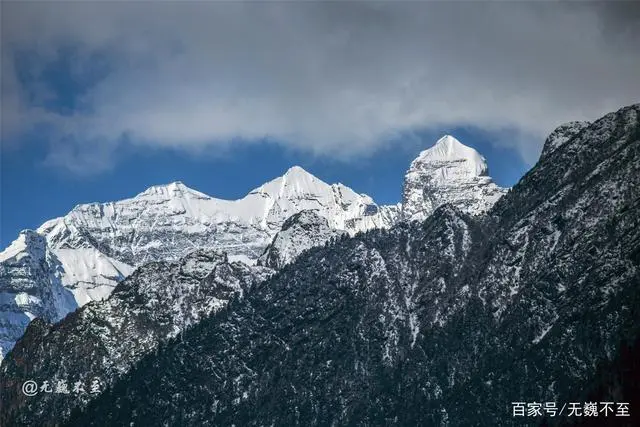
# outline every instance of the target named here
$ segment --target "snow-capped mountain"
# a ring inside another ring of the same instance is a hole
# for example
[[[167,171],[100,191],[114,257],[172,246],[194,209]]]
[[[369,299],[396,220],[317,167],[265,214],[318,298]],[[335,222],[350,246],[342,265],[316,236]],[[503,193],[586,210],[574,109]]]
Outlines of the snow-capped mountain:
[[[402,201],[402,217],[406,220],[424,220],[439,206],[445,204],[452,204],[468,214],[475,215],[485,212],[507,191],[497,186],[489,175],[486,160],[474,149],[465,145],[450,135],[445,135],[432,147],[420,153],[418,157],[412,162],[405,176]]]
[[[224,200],[215,198],[189,188],[180,182],[151,187],[133,198],[115,202],[78,205],[68,215],[46,222],[37,231],[45,236],[52,251],[56,253],[64,268],[63,284],[74,292],[79,305],[107,296],[115,284],[131,273],[133,268],[151,261],[177,259],[196,249],[204,248],[224,250],[231,258],[253,263],[261,254],[287,218],[303,209],[314,209],[327,220],[331,228],[344,230],[352,233],[366,229],[391,226],[395,218],[388,214],[391,209],[378,207],[369,196],[358,194],[342,184],[327,184],[298,166],[291,168],[283,175],[253,190],[240,200]]]
[[[585,425],[639,425],[633,405],[638,402],[638,355],[640,333],[640,103],[611,113],[573,134],[550,155],[546,156],[482,217],[472,216],[449,204],[438,207],[424,222],[401,222],[386,230],[373,230],[307,250],[278,273],[261,282],[213,316],[207,317],[139,362],[89,405],[65,418],[79,403],[75,396],[44,394],[26,400],[19,387],[23,380],[51,376],[62,369],[83,371],[82,332],[71,328],[73,318],[45,330],[35,321],[2,367],[0,389],[7,390],[0,402],[0,423],[8,425],[133,425],[424,425],[445,426],[494,425],[564,425],[572,420],[559,414],[566,402],[628,402],[631,416],[571,417]],[[555,402],[557,412],[519,419],[513,417],[511,402]]]
[[[32,231],[25,230],[18,237],[10,246],[0,253],[0,362],[12,345],[23,333],[30,321],[37,317],[42,318],[49,322],[57,322],[69,312],[74,310],[77,306],[72,294],[63,287],[61,279],[63,269],[57,257],[48,248],[44,237]]]
[[[342,184],[328,184],[295,165],[283,175],[258,187],[239,200],[218,199],[192,189],[179,182],[152,187],[132,198],[114,202],[77,205],[68,215],[45,222],[36,232],[29,231],[25,233],[39,243],[34,248],[36,258],[46,253],[51,262],[27,278],[6,259],[0,260],[4,273],[4,294],[10,299],[22,292],[23,282],[31,280],[32,293],[54,294],[59,291],[55,286],[61,285],[72,293],[75,303],[53,307],[51,299],[40,298],[41,309],[32,313],[49,321],[56,321],[77,307],[108,297],[116,285],[137,267],[153,261],[178,259],[197,249],[223,250],[234,260],[241,260],[251,264],[260,256],[288,217],[305,209],[313,209],[326,220],[329,227],[352,233],[369,229],[392,226],[397,217],[398,207],[378,207],[369,196],[357,193]],[[20,302],[2,317],[0,351],[4,355],[24,330],[31,317],[20,309]],[[21,236],[6,252],[14,253],[24,240]]]
[[[582,129],[571,133],[483,216],[469,215],[457,199],[436,208],[425,221],[399,221],[392,227],[347,237],[315,209],[303,210],[286,219],[260,264],[274,252],[274,265],[288,265],[266,280],[270,271],[225,260],[221,254],[196,251],[176,262],[146,263],[121,283],[107,300],[92,302],[53,326],[33,321],[1,368],[0,385],[6,392],[0,405],[0,423],[15,424],[28,420],[45,426],[65,422],[74,408],[84,407],[88,400],[54,393],[24,400],[19,387],[25,379],[71,377],[95,370],[114,386],[85,409],[72,415],[71,425],[146,423],[243,425],[250,424],[384,424],[390,419],[404,425],[446,425],[451,418],[466,426],[479,413],[492,420],[504,420],[505,402],[530,397],[542,402],[584,397],[580,394],[597,376],[596,367],[611,361],[622,336],[638,336],[638,273],[639,105],[608,115]],[[459,168],[467,168],[466,177],[485,177],[486,165],[460,147],[452,147],[466,157],[452,161],[445,143],[441,153],[421,158],[422,170],[460,177]],[[325,232],[343,235],[323,246]],[[184,330],[181,339],[165,340]]]
[[[279,269],[295,260],[301,253],[313,247],[322,245],[333,237],[337,237],[345,233],[337,230],[330,227],[327,219],[321,216],[314,210],[304,210],[289,217],[284,223],[281,229],[275,236],[272,242],[258,260],[258,264],[275,269]]]
[[[46,321],[55,321],[76,307],[107,298],[117,284],[132,273],[135,268],[154,261],[179,259],[196,249],[223,250],[231,260],[241,260],[248,264],[254,264],[280,231],[264,260],[270,266],[281,266],[290,262],[305,249],[324,242],[334,234],[344,232],[351,234],[372,229],[388,228],[401,219],[425,219],[438,205],[451,203],[470,213],[479,213],[490,207],[503,192],[488,176],[485,158],[448,135],[414,160],[405,178],[403,204],[379,206],[367,195],[357,193],[343,184],[328,184],[298,166],[291,167],[286,173],[254,189],[239,200],[226,200],[215,198],[190,188],[180,182],[151,187],[132,198],[113,202],[84,204],[79,205],[66,215],[46,222],[30,234],[43,236],[44,250],[58,263],[43,270],[43,277],[53,277],[73,294],[75,304],[63,305],[63,309],[53,307],[43,308],[41,313]],[[5,355],[28,322],[4,320],[8,328],[0,333],[8,338],[0,343],[0,352]],[[21,291],[18,285],[12,287],[12,274],[9,270],[5,284],[8,296]],[[292,222],[283,230],[286,220],[303,211],[313,211],[316,219],[307,214]],[[33,278],[34,286],[51,286],[52,281]],[[313,223],[317,234],[304,231]],[[43,316],[55,310],[56,316]],[[42,307],[50,303],[45,299]],[[50,289],[43,292],[58,292]]]

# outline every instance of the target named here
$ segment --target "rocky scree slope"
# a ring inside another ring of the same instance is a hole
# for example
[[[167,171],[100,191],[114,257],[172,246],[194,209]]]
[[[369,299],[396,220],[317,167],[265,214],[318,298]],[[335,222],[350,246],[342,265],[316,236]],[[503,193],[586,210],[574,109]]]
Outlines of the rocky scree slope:
[[[498,201],[484,220],[472,219],[452,206],[439,207],[424,223],[400,224],[389,230],[373,231],[309,250],[239,301],[232,303],[149,356],[84,411],[75,413],[68,425],[124,424],[130,422],[161,422],[177,425],[468,425],[512,425],[511,401],[582,402],[601,381],[602,369],[621,360],[619,350],[640,337],[640,147],[640,104],[611,113],[566,137],[566,141],[545,156],[511,191]],[[562,418],[543,420],[549,424],[562,423]]]

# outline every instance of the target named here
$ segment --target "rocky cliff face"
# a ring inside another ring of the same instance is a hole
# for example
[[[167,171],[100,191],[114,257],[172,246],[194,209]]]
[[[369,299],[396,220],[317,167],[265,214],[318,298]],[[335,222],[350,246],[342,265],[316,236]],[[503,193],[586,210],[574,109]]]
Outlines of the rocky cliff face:
[[[224,253],[214,251],[198,250],[175,262],[160,262],[150,263],[140,268],[118,285],[107,300],[89,303],[54,326],[48,325],[39,319],[30,324],[23,339],[18,342],[0,370],[0,388],[3,392],[0,424],[44,425],[55,419],[64,419],[76,405],[84,406],[93,396],[88,389],[94,378],[98,378],[100,390],[106,388],[145,355],[155,350],[159,343],[176,336],[202,319],[220,310],[232,299],[238,299],[253,286],[271,274],[270,269],[249,266],[239,262],[230,263]],[[84,385],[86,393],[44,393],[35,400],[31,400],[21,392],[12,372],[21,372],[34,378],[45,379],[54,386],[60,381],[66,382],[70,392],[73,384],[80,383]],[[24,410],[26,405],[35,412],[27,414]]]
[[[464,145],[450,135],[446,135],[437,141],[434,146],[422,152],[411,164],[406,174],[403,188],[402,209],[402,217],[406,220],[416,220],[421,221],[428,217],[438,206],[449,203],[472,215],[482,214],[492,207],[495,202],[505,193],[505,189],[498,187],[489,176],[486,160],[474,149]]]
[[[603,368],[624,359],[618,352],[625,342],[637,342],[640,332],[640,162],[640,105],[633,105],[599,119],[550,153],[483,217],[474,219],[454,206],[439,206],[424,223],[399,224],[389,230],[374,230],[351,238],[342,237],[329,246],[312,248],[280,272],[216,314],[150,355],[82,412],[75,412],[68,425],[90,425],[138,423],[184,425],[478,425],[512,425],[511,402],[584,402]],[[30,374],[11,367],[2,373],[18,383]],[[38,415],[36,400],[24,406],[20,416]],[[38,344],[26,342],[24,351],[36,351]],[[567,422],[567,418],[548,418],[547,423]],[[525,422],[543,422],[542,417]]]
[[[576,121],[563,124],[557,127],[549,136],[545,141],[541,155],[541,158],[544,158],[560,147],[574,137],[578,135],[581,131],[589,126],[589,122],[583,121]]]
[[[328,223],[327,219],[319,215],[316,211],[310,210],[304,210],[288,218],[258,261],[258,265],[263,265],[275,269],[279,269],[292,262],[303,252],[313,247],[319,246],[324,244],[332,238],[336,238],[344,233],[331,228]]]
[[[19,236],[10,246],[0,253],[0,361],[13,344],[23,333],[29,322],[37,317],[44,319],[49,322],[55,322],[61,319],[69,312],[74,310],[77,306],[72,294],[62,286],[61,278],[63,270],[59,260],[48,248],[44,237],[33,231],[25,230]]]

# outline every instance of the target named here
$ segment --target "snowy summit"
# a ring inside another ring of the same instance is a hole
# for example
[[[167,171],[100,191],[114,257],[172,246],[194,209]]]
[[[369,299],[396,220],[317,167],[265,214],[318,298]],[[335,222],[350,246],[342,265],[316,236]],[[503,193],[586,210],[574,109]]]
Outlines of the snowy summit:
[[[449,203],[470,214],[481,214],[490,208],[505,191],[496,185],[488,175],[488,168],[485,158],[474,149],[463,144],[451,135],[445,135],[436,142],[434,146],[420,153],[418,157],[412,162],[406,174],[403,192],[402,210],[403,218],[407,220],[424,220],[440,205]]]
[[[447,176],[446,172],[459,172],[471,177],[487,175],[488,170],[485,158],[474,149],[461,143],[461,142],[451,135],[445,135],[437,141],[434,146],[421,152],[419,156],[412,162],[412,166],[424,163],[430,163],[443,162],[452,163],[460,162],[459,167],[453,168],[444,168],[438,170],[442,173],[441,179],[443,183],[452,177]]]

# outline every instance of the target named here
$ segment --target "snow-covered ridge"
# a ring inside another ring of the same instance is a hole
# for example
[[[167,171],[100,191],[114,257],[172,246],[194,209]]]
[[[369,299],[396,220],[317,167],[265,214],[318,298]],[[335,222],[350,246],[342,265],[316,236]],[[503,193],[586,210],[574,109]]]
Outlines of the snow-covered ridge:
[[[48,321],[55,321],[77,307],[92,301],[106,299],[118,283],[133,272],[135,268],[152,261],[179,259],[198,249],[225,251],[231,260],[240,260],[250,264],[254,263],[289,217],[301,211],[312,209],[325,220],[330,227],[352,233],[376,227],[389,227],[395,222],[397,209],[378,207],[369,196],[357,193],[342,184],[328,184],[298,166],[293,166],[284,174],[252,190],[243,198],[236,200],[218,199],[188,187],[180,181],[151,187],[131,198],[113,202],[81,204],[72,209],[67,215],[47,221],[36,231],[23,232],[13,244],[0,254],[3,294],[0,330],[2,351],[6,353],[33,317],[42,317]],[[12,302],[25,286],[29,287],[28,297],[39,298],[37,311]],[[72,296],[69,304],[59,304],[50,297],[41,297],[41,293],[56,295],[64,291],[66,297]],[[15,266],[22,258],[28,264]]]
[[[136,196],[135,199],[143,199],[147,198],[152,199],[162,199],[166,200],[178,197],[183,197],[201,199],[210,199],[210,196],[188,187],[180,181],[176,181],[165,185],[158,185],[152,186]]]
[[[46,238],[47,244],[63,265],[62,281],[75,295],[78,305],[106,297],[117,283],[132,272],[135,267],[155,260],[176,260],[196,249],[225,250],[231,258],[253,263],[262,253],[287,218],[303,210],[313,209],[326,220],[331,228],[354,233],[372,228],[387,227],[395,223],[397,208],[378,207],[369,196],[357,193],[342,184],[328,184],[296,165],[284,174],[252,190],[243,198],[236,200],[219,199],[190,188],[181,182],[153,186],[131,198],[115,202],[83,204],[76,206],[68,215],[45,222],[37,231]]]

